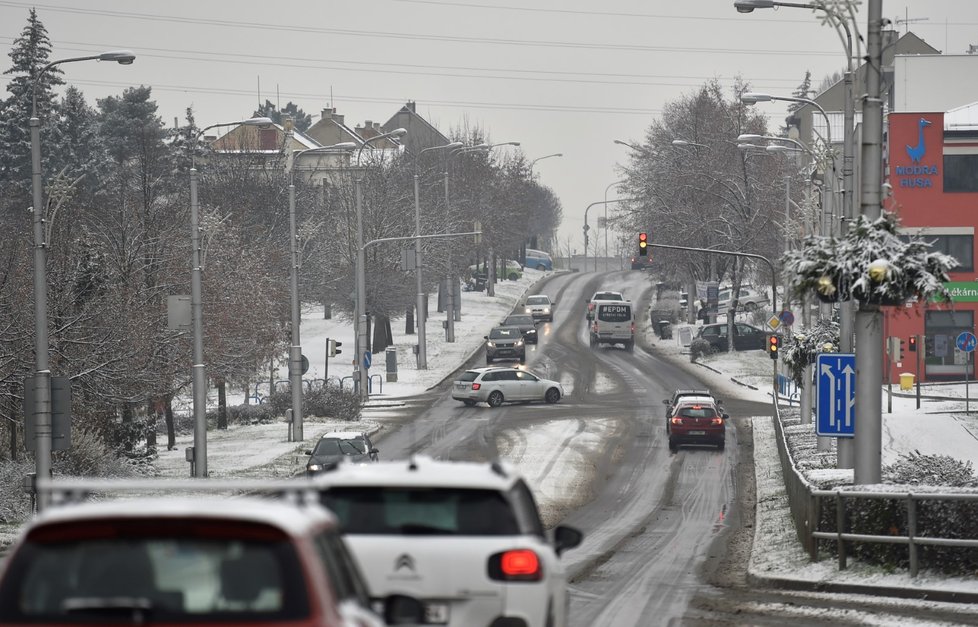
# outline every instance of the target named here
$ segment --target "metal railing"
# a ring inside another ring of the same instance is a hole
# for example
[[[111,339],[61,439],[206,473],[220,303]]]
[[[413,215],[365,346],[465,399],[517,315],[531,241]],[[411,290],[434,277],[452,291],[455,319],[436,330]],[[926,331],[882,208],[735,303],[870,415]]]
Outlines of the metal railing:
[[[908,546],[909,576],[916,577],[920,568],[919,548],[923,546],[970,548],[978,548],[978,538],[947,538],[918,535],[918,522],[927,503],[944,503],[954,501],[978,503],[978,493],[882,492],[859,490],[822,490],[814,488],[799,470],[790,455],[777,400],[773,400],[773,420],[780,462],[790,510],[799,540],[813,562],[819,561],[819,541],[832,541],[836,543],[839,570],[847,568],[848,551],[845,543],[900,544]],[[848,532],[846,503],[859,500],[900,500],[904,502],[906,535],[879,535]],[[835,530],[820,529],[823,505],[831,499],[835,507]]]

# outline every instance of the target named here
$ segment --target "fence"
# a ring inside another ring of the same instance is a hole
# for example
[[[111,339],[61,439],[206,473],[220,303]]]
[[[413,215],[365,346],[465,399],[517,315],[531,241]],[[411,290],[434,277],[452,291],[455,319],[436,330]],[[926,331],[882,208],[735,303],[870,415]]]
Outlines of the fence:
[[[778,404],[774,401],[774,425],[778,450],[790,509],[799,540],[812,561],[819,562],[819,541],[834,541],[837,548],[839,570],[847,568],[847,551],[846,542],[907,545],[910,577],[916,577],[920,568],[919,546],[937,546],[967,548],[978,548],[978,538],[949,538],[918,536],[917,532],[922,510],[931,504],[958,501],[978,503],[978,493],[945,493],[879,492],[848,490],[820,490],[813,487],[798,469],[790,455]],[[880,535],[853,533],[848,531],[845,502],[901,499],[904,503],[906,535]],[[820,529],[822,509],[825,500],[835,500],[835,529]]]

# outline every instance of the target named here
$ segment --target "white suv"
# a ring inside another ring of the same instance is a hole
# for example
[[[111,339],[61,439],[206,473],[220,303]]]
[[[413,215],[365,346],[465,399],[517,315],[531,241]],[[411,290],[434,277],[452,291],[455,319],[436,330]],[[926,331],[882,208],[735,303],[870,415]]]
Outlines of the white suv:
[[[561,552],[579,545],[583,535],[575,529],[558,525],[551,534],[544,531],[533,495],[523,479],[509,464],[436,461],[419,455],[409,461],[383,462],[367,465],[342,464],[312,480],[324,503],[339,518],[346,542],[351,547],[374,595],[410,594],[423,602],[425,623],[458,626],[490,625],[563,626],[567,621],[568,594]]]

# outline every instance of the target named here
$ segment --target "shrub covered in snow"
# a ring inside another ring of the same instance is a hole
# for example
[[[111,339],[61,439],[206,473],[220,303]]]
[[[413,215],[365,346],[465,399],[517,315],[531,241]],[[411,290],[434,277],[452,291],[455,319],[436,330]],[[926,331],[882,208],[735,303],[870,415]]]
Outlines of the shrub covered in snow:
[[[714,350],[711,344],[707,340],[700,338],[694,338],[690,345],[690,358],[691,362],[695,362],[705,356],[713,354]]]
[[[361,404],[358,396],[350,389],[340,389],[335,386],[325,386],[318,389],[303,392],[303,413],[310,418],[318,417],[354,421],[359,420]],[[277,417],[281,417],[285,415],[287,409],[292,405],[291,393],[286,387],[285,390],[274,394],[268,397],[263,405],[268,405]]]
[[[815,357],[818,353],[827,352],[827,345],[832,345],[831,350],[839,346],[840,340],[839,324],[834,320],[823,319],[817,321],[808,329],[801,333],[788,337],[782,352],[782,361],[790,370],[793,381],[800,387],[803,383],[804,366],[814,363]]]
[[[846,234],[842,238],[815,236],[807,237],[800,248],[786,252],[782,260],[789,277],[788,287],[796,295],[814,294],[824,301],[855,300],[865,303],[888,305],[901,304],[913,298],[924,300],[933,296],[949,301],[950,295],[942,283],[949,280],[948,271],[959,264],[953,257],[931,250],[929,244],[921,238],[901,239],[896,215],[884,211],[879,219],[872,221],[860,215],[851,224]]]

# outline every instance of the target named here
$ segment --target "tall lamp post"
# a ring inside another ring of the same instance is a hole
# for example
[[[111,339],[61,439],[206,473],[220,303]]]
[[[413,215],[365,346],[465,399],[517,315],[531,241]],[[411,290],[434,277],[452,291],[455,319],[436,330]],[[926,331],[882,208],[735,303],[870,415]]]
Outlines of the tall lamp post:
[[[554,153],[539,157],[531,160],[528,166],[530,177],[532,180],[533,165],[537,162],[544,159],[555,157],[562,157],[564,153]]]
[[[291,321],[291,342],[289,354],[289,376],[292,399],[292,437],[295,442],[304,440],[303,427],[302,362],[300,330],[301,322],[301,307],[298,278],[300,262],[296,218],[295,167],[297,161],[303,156],[309,154],[321,154],[341,150],[351,150],[357,147],[354,142],[343,142],[338,144],[295,151],[290,153],[287,165],[289,176],[288,196],[289,200],[290,234],[290,299]]]
[[[405,128],[397,128],[392,131],[366,139],[358,150],[356,161],[355,195],[357,231],[356,304],[355,313],[356,335],[356,345],[355,349],[356,361],[354,368],[357,373],[358,392],[362,401],[369,399],[369,386],[367,369],[364,363],[367,343],[366,330],[366,289],[365,266],[365,251],[363,241],[362,180],[362,173],[359,169],[361,157],[364,149],[368,144],[385,139],[402,137],[408,133]]]
[[[114,61],[125,66],[134,62],[135,54],[127,50],[117,50],[89,56],[62,59],[51,62],[39,70],[31,85],[31,115],[29,121],[31,146],[34,258],[33,276],[35,307],[35,373],[34,382],[35,478],[47,479],[51,475],[52,430],[51,377],[49,361],[49,340],[47,322],[47,284],[46,273],[47,245],[45,231],[45,213],[41,164],[40,133],[41,122],[38,116],[36,94],[38,83],[48,70],[60,64],[84,61]],[[46,498],[38,498],[37,506],[40,511],[46,504]]]
[[[194,164],[196,143],[207,130],[223,126],[265,126],[273,123],[267,116],[240,121],[210,125],[197,131],[191,142],[190,197],[191,210],[192,248],[191,302],[193,343],[192,388],[194,424],[193,477],[207,477],[206,404],[206,379],[203,350],[202,291],[202,258],[200,241],[198,187],[198,172]]]
[[[733,3],[739,13],[750,13],[757,9],[780,7],[804,8],[824,12],[840,37],[846,54],[846,71],[844,75],[843,184],[842,213],[845,219],[840,230],[844,233],[856,215],[853,190],[855,144],[854,125],[855,107],[853,81],[854,83],[853,42],[852,33],[846,16],[829,6],[822,0],[806,3],[777,2],[772,0],[738,0]],[[855,304],[851,301],[842,301],[840,305],[840,352],[845,353],[854,353],[855,317]],[[838,438],[837,468],[855,468],[855,450],[854,441],[859,439],[858,433],[855,439]],[[879,7],[880,0],[871,0],[870,5],[870,29],[877,27],[873,20],[875,10]],[[864,129],[867,122],[864,114]],[[869,94],[873,97],[879,94]]]
[[[420,177],[418,169],[420,159],[425,152],[457,148],[462,146],[462,142],[453,142],[449,144],[424,148],[419,151],[415,160],[414,187],[415,215],[415,264],[417,293],[416,298],[416,315],[418,338],[418,353],[417,366],[419,370],[427,370],[426,347],[426,326],[425,295],[423,284],[421,245]],[[452,320],[450,311],[448,319]]]

